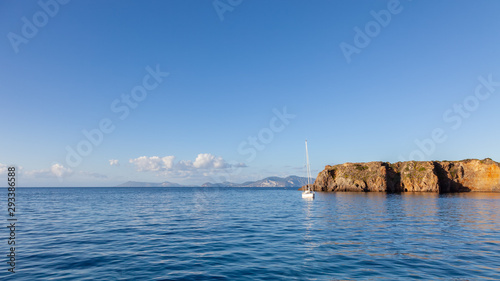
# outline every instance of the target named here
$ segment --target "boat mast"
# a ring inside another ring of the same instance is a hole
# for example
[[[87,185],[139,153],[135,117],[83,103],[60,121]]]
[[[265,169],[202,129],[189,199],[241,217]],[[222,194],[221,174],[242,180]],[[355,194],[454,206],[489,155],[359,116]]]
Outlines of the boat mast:
[[[307,174],[307,190],[311,190],[310,185],[310,167],[308,153],[307,140],[305,140],[306,154],[306,158]]]

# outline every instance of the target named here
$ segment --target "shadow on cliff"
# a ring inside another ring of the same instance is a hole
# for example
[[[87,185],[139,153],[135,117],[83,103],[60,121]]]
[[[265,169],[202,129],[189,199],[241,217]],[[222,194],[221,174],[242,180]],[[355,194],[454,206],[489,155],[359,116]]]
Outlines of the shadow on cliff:
[[[386,169],[385,179],[386,181],[386,192],[391,193],[400,193],[404,191],[404,187],[401,182],[401,175],[400,173],[395,171],[393,167],[388,163],[382,163],[382,164]]]
[[[434,168],[434,174],[437,176],[438,180],[439,193],[465,192],[469,192],[472,190],[470,188],[457,181],[452,179],[446,169],[438,162],[433,162]],[[393,168],[390,163],[385,163],[381,164],[386,167],[386,173],[385,177],[386,181],[386,192],[391,193],[399,193],[408,191],[405,187],[401,180],[401,173]]]
[[[438,178],[439,192],[440,193],[463,192],[469,192],[472,190],[471,189],[456,181],[449,177],[449,173],[447,171],[442,165],[441,163],[437,162],[433,162],[434,166],[434,172]]]

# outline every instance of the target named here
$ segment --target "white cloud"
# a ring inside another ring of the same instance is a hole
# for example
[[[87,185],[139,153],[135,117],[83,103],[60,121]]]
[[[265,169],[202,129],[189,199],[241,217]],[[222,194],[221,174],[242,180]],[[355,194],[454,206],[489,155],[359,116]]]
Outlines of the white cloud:
[[[69,168],[65,168],[63,165],[59,164],[56,163],[51,166],[50,170],[52,174],[58,177],[63,177],[71,174],[72,172],[73,171]]]
[[[146,156],[142,156],[134,159],[130,159],[129,162],[135,165],[137,170],[141,172],[147,171],[160,172],[165,172],[169,173],[174,172],[177,176],[181,175],[188,176],[195,171],[200,171],[206,174],[216,170],[220,170],[224,169],[246,167],[245,163],[228,164],[222,157],[218,157],[208,153],[203,153],[198,155],[194,161],[188,160],[181,160],[176,163],[174,163],[175,156],[166,156],[161,158],[157,156],[148,157]]]
[[[3,164],[0,163],[0,174],[3,174],[7,172],[7,165]]]
[[[119,160],[113,159],[111,159],[109,160],[110,166],[119,166],[120,164],[119,165]]]
[[[194,168],[200,169],[220,169],[227,168],[230,166],[221,158],[223,157],[216,157],[211,154],[205,153],[203,154],[199,154],[193,164],[192,164]]]
[[[42,169],[40,170],[33,170],[25,171],[23,174],[30,177],[46,177],[50,176],[50,173],[48,169]]]
[[[130,159],[129,162],[135,165],[138,171],[164,171],[172,168],[174,164],[173,162],[175,157],[173,156],[166,156],[161,158],[157,156],[148,157],[144,156],[134,159]]]
[[[165,156],[167,157],[163,157],[162,160],[163,164],[167,169],[171,169],[173,167],[174,163],[175,156]]]
[[[69,168],[67,168],[60,164],[57,163],[52,165],[49,169],[33,170],[24,172],[25,175],[35,177],[56,177],[61,178],[66,177],[72,175],[73,171]]]
[[[193,166],[193,162],[190,160],[180,160],[175,166],[176,170],[191,170]]]

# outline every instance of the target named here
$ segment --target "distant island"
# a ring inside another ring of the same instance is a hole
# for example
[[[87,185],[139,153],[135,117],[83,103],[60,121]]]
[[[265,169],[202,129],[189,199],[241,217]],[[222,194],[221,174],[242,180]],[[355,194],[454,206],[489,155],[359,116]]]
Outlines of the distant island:
[[[303,177],[293,176],[289,176],[285,178],[277,177],[268,177],[261,180],[255,181],[250,181],[242,183],[222,182],[224,183],[212,183],[208,182],[201,185],[200,187],[301,187],[307,184],[307,178]],[[129,181],[119,185],[116,187],[183,187],[184,185],[179,184],[166,181],[159,183],[145,182]]]
[[[386,162],[348,163],[331,166],[326,166],[324,170],[319,173],[312,187],[315,191],[338,192],[386,192],[390,193],[409,192],[434,192],[438,193],[482,191],[487,192],[500,192],[500,164],[489,158],[483,160],[471,159],[459,161],[414,161],[398,162],[393,164]]]

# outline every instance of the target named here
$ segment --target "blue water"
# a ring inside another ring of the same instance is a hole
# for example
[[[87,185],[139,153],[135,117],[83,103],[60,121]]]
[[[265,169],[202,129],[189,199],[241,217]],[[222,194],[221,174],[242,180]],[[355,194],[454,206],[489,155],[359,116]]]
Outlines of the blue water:
[[[17,192],[18,220],[17,235],[17,274],[7,273],[7,266],[2,262],[0,279],[25,280],[275,280],[404,280],[410,279],[455,280],[500,279],[500,194],[470,193],[440,195],[432,194],[324,193],[318,193],[314,201],[303,200],[298,190],[278,188],[51,188],[19,188]],[[0,244],[0,251],[7,254],[8,246],[5,238]],[[0,203],[6,203],[6,194],[2,194]],[[5,227],[1,236],[8,236]]]

